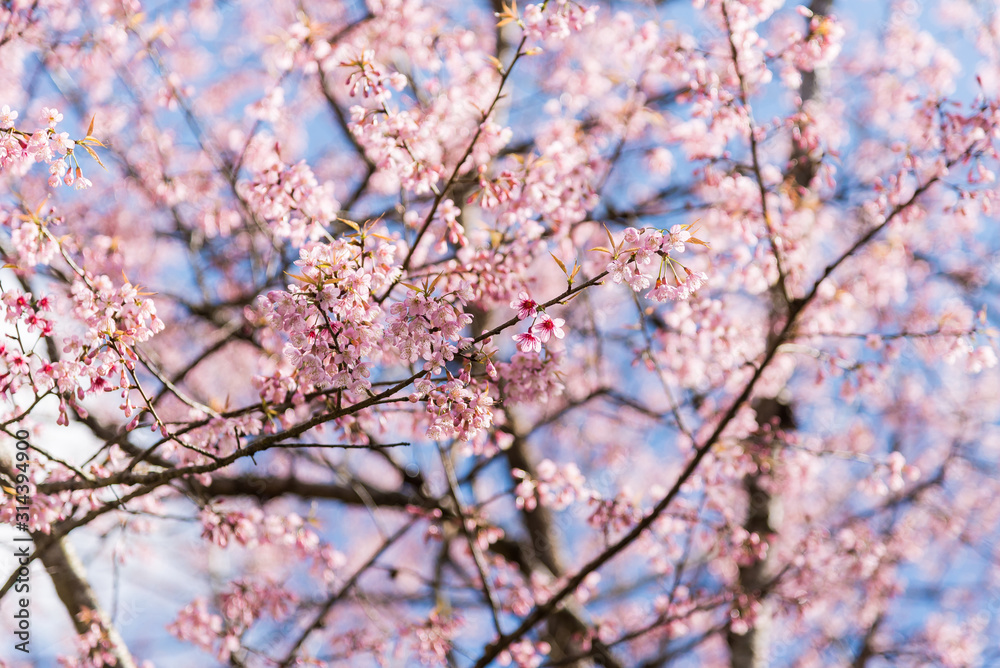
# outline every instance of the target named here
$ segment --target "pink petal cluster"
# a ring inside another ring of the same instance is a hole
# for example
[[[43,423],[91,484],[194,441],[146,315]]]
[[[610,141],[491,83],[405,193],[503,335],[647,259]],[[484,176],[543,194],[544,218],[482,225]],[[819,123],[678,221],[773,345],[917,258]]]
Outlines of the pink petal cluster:
[[[525,6],[523,16],[526,34],[538,40],[558,42],[569,38],[573,32],[577,32],[594,23],[599,8],[596,4],[588,7],[571,0],[555,0],[541,4],[529,4]]]
[[[56,131],[56,125],[64,119],[63,115],[55,108],[42,108],[40,115],[45,127],[30,133],[16,128],[13,124],[20,114],[7,105],[0,108],[0,173],[10,172],[20,176],[25,174],[34,163],[42,162],[47,164],[49,173],[48,185],[53,188],[63,185],[75,185],[78,190],[89,188],[92,184],[90,180],[82,176],[82,169],[78,166],[74,168],[70,157],[75,154],[76,142],[70,138],[69,133]]]
[[[412,291],[401,301],[395,303],[391,306],[386,333],[386,342],[395,347],[401,360],[412,363],[423,359],[425,369],[437,372],[472,340],[461,333],[473,320],[472,315],[463,312],[461,299],[453,302],[428,295],[420,291]]]
[[[543,404],[563,394],[565,387],[560,369],[561,363],[561,356],[557,354],[548,354],[543,357],[534,353],[539,351],[516,352],[508,362],[502,362],[496,366],[505,401],[515,404]]]
[[[253,212],[259,219],[269,226],[276,238],[286,239],[295,246],[301,246],[304,242],[317,240],[324,234],[327,226],[336,219],[340,205],[333,193],[334,187],[332,181],[320,184],[309,166],[303,161],[290,165],[284,164],[276,152],[261,150],[261,156],[252,158],[249,166],[253,168],[251,179],[240,183],[238,189]]]
[[[493,423],[493,408],[494,401],[487,388],[465,383],[459,379],[453,379],[437,387],[430,385],[428,381],[418,384],[418,392],[424,396],[426,401],[426,411],[429,422],[427,437],[433,440],[441,440],[453,438],[470,443],[473,452],[482,452],[482,432]]]
[[[692,237],[686,226],[674,225],[666,232],[649,228],[626,228],[622,235],[621,245],[617,253],[607,265],[607,270],[614,283],[627,283],[633,291],[640,292],[650,287],[651,273],[655,268],[657,275],[654,286],[645,296],[651,300],[659,302],[685,300],[706,284],[708,277],[704,272],[693,271],[673,260],[672,256],[685,252],[686,246]]]

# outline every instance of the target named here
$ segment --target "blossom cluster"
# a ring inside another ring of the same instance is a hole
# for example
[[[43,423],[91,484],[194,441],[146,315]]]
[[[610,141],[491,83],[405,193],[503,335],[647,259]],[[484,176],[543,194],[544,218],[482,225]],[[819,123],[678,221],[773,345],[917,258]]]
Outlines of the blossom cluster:
[[[808,20],[804,31],[801,18],[791,15],[776,18],[773,41],[782,61],[781,78],[788,85],[801,85],[802,73],[817,71],[829,66],[840,55],[845,32],[840,20],[834,16],[814,14],[810,9],[800,5],[797,13]]]
[[[339,63],[343,67],[349,68],[350,73],[344,83],[352,98],[360,93],[363,98],[373,97],[379,102],[383,103],[392,97],[389,89],[402,90],[406,85],[406,78],[401,72],[390,72],[383,66],[375,62],[376,55],[374,50],[365,49],[358,58]]]
[[[585,7],[573,0],[556,0],[542,4],[529,4],[525,6],[522,18],[526,34],[534,39],[557,42],[567,39],[573,32],[577,32],[594,23],[599,6],[595,5]]]
[[[52,333],[52,322],[45,314],[51,307],[48,295],[35,299],[30,292],[26,293],[16,290],[6,290],[2,296],[3,318],[6,323],[25,325],[25,332],[39,336],[46,336]],[[3,372],[0,376],[0,396],[12,397],[26,382],[30,387],[33,383],[33,377],[38,375],[47,363],[30,349],[25,353],[24,347],[9,341],[0,342],[0,361],[3,365]]]
[[[249,207],[272,231],[277,239],[286,239],[296,246],[300,246],[306,241],[315,241],[323,235],[326,226],[336,219],[340,205],[333,195],[333,182],[320,184],[309,166],[303,161],[290,165],[284,164],[275,151],[258,158],[251,180],[240,183],[239,188]]]
[[[684,252],[688,243],[705,244],[691,235],[686,226],[675,225],[666,233],[650,228],[637,229],[628,227],[624,232],[621,243],[612,254],[612,259],[606,268],[615,284],[625,282],[637,293],[650,287],[652,269],[657,268],[654,287],[646,294],[647,298],[658,302],[686,300],[709,280],[706,273],[689,269],[676,260],[674,256]]]
[[[434,440],[442,440],[451,438],[470,442],[473,452],[481,451],[481,433],[493,423],[493,408],[494,401],[487,387],[456,377],[436,387],[431,381],[423,378],[416,382],[416,392],[411,397],[412,402],[424,397],[426,401],[426,412],[430,422],[427,432],[427,438]]]
[[[423,665],[445,664],[452,649],[453,641],[462,625],[461,620],[456,616],[444,616],[435,610],[431,612],[425,623],[415,626],[413,631],[418,649],[418,655]]]
[[[585,219],[599,200],[595,185],[600,173],[599,165],[592,156],[598,147],[580,143],[580,123],[559,118],[552,121],[540,131],[536,139],[537,155],[512,157],[503,169],[497,170],[492,178],[488,178],[488,170],[482,165],[479,169],[479,191],[470,197],[470,201],[476,201],[485,209],[495,212],[500,229],[508,229],[527,239],[538,237],[546,225],[561,231]],[[508,140],[511,132],[507,130],[501,139]]]
[[[878,463],[870,477],[860,482],[859,487],[863,490],[876,496],[886,496],[891,492],[895,493],[901,491],[908,481],[912,482],[920,478],[920,472],[919,468],[907,463],[905,456],[899,451],[891,452],[885,462]]]
[[[201,512],[202,536],[220,547],[226,547],[232,541],[244,547],[257,547],[261,545],[275,545],[284,550],[291,550],[302,556],[311,556],[316,553],[319,547],[319,538],[304,519],[295,513],[280,515],[265,513],[257,507],[247,510],[206,508]]]
[[[514,665],[518,668],[539,668],[551,651],[551,646],[547,641],[533,642],[527,638],[511,644],[509,649],[502,652],[498,658],[498,662],[503,666]]]
[[[78,615],[79,621],[87,626],[87,630],[75,637],[76,657],[63,656],[58,659],[63,668],[99,668],[110,665],[116,665],[115,647],[109,635],[107,620],[101,618],[100,614],[90,608],[83,608]]]
[[[132,385],[125,374],[134,370],[138,358],[134,350],[137,344],[143,343],[165,328],[165,324],[157,315],[154,302],[136,286],[128,282],[116,287],[108,276],[100,275],[91,278],[77,278],[72,286],[74,314],[87,328],[83,335],[69,335],[64,340],[63,352],[71,354],[73,358],[61,361],[62,372],[52,379],[58,383],[60,391],[67,392],[75,389],[79,399],[86,395],[120,388],[124,402],[121,406],[125,417],[132,417]],[[137,414],[128,426],[133,429],[139,416]],[[65,420],[64,407],[60,406],[61,419]],[[84,385],[83,380],[89,381],[89,387]]]
[[[468,154],[473,162],[481,164],[492,158],[510,139],[511,131],[485,116],[483,110],[489,108],[496,88],[489,83],[499,77],[486,60],[461,57],[439,60],[437,48],[458,51],[471,45],[472,33],[458,30],[439,35],[437,45],[415,43],[394,25],[388,32],[394,39],[381,34],[375,42],[379,48],[363,48],[360,57],[355,46],[346,45],[335,51],[324,62],[323,67],[338,76],[346,70],[346,89],[351,102],[348,125],[367,162],[377,170],[372,176],[372,187],[383,192],[395,192],[401,187],[417,195],[423,195],[439,189],[460,160]],[[401,72],[392,72],[378,61],[392,62],[394,40],[399,40],[398,48],[406,50],[410,59],[439,71],[435,80],[436,94],[425,104],[409,104],[405,98],[390,102],[390,89],[402,90],[410,82]],[[415,11],[405,22],[410,26],[434,19],[430,12]],[[473,136],[477,137],[470,150],[469,138]]]
[[[539,504],[555,510],[564,509],[577,500],[593,498],[593,493],[585,487],[585,479],[578,467],[572,463],[561,467],[547,458],[538,464],[533,478],[524,471],[517,469],[512,470],[513,477],[519,481],[514,490],[517,507],[530,511],[535,509]]]
[[[525,320],[529,317],[533,319],[528,331],[514,335],[513,338],[522,353],[539,353],[543,343],[547,343],[553,336],[557,339],[562,339],[566,336],[563,327],[566,321],[561,318],[552,318],[529,296],[527,292],[521,291],[515,299],[510,303],[510,307],[518,311],[518,319]]]
[[[82,175],[82,170],[76,160],[74,149],[79,142],[71,139],[69,133],[56,131],[56,125],[63,120],[63,115],[55,108],[41,108],[40,115],[45,127],[30,133],[15,128],[14,123],[20,114],[5,104],[0,109],[0,172],[13,172],[20,176],[27,172],[33,163],[47,163],[50,175],[48,185],[53,188],[62,185],[74,185],[79,191],[92,185],[91,181]]]
[[[48,233],[46,222],[37,216],[28,216],[18,214],[10,216],[7,222],[11,230],[11,242],[16,250],[20,266],[26,269],[31,269],[39,265],[48,265],[55,257],[59,249],[59,245],[52,235]]]
[[[68,357],[56,360],[47,359],[21,337],[29,335],[40,337],[54,335],[53,320],[44,314],[52,309],[52,296],[35,297],[12,289],[3,294],[4,321],[25,327],[15,337],[21,344],[0,343],[0,359],[6,368],[0,378],[0,393],[12,396],[24,385],[32,387],[39,396],[55,389],[60,395],[58,424],[68,424],[67,402],[71,403],[78,414],[87,415],[86,410],[77,402],[88,396],[120,388],[124,402],[121,407],[126,417],[132,417],[131,382],[125,375],[134,368],[137,358],[134,348],[164,328],[164,324],[157,316],[154,303],[135,286],[127,282],[117,288],[106,275],[79,277],[72,283],[73,314],[84,328],[84,332],[67,334],[62,337],[62,350]]]
[[[546,356],[521,352],[516,352],[508,362],[497,363],[496,368],[505,400],[514,404],[524,404],[545,403],[561,395],[565,388],[560,368],[562,354],[549,352]]]
[[[228,662],[230,658],[241,646],[241,637],[263,614],[275,619],[282,619],[297,599],[285,587],[264,581],[236,580],[229,584],[229,589],[219,596],[218,606],[222,615],[211,612],[206,599],[200,596],[180,611],[177,618],[168,628],[174,636],[209,651],[213,651],[220,662]]]
[[[453,303],[442,296],[430,296],[423,290],[411,290],[403,299],[391,305],[386,328],[386,342],[396,349],[401,360],[410,363],[422,359],[426,370],[437,372],[472,340],[462,335],[463,331],[473,320],[473,316],[461,310],[463,291],[456,292],[453,296],[457,303]]]
[[[287,291],[272,291],[258,299],[258,309],[270,325],[289,337],[283,351],[295,369],[295,374],[302,387],[348,389],[354,392],[363,392],[371,386],[369,379],[373,354],[380,353],[384,331],[381,322],[382,309],[373,299],[373,291],[383,289],[399,273],[394,261],[395,245],[390,241],[375,239],[372,248],[365,248],[362,240],[340,238],[329,243],[311,242],[303,247],[296,265],[300,268],[302,285],[293,286]]]

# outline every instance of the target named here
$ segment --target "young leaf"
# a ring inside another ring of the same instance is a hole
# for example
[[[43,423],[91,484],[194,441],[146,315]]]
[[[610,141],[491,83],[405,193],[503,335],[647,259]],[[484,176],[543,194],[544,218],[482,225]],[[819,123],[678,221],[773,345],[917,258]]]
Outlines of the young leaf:
[[[85,144],[80,144],[89,154],[102,168],[107,169],[103,164],[99,157],[93,149],[89,146]]]
[[[550,254],[562,271],[568,276],[568,272],[564,263],[560,259],[550,252]]]
[[[357,232],[360,232],[361,230],[357,223],[349,220],[337,217],[337,220],[341,222]]]
[[[609,239],[610,244],[612,251],[607,251],[614,254],[619,250],[615,243],[612,235],[606,224],[603,226],[606,233]]]
[[[510,7],[503,4],[501,4],[503,11],[494,13],[494,15],[501,20],[496,24],[499,28],[511,22],[519,20],[518,19],[516,0],[513,0]]]

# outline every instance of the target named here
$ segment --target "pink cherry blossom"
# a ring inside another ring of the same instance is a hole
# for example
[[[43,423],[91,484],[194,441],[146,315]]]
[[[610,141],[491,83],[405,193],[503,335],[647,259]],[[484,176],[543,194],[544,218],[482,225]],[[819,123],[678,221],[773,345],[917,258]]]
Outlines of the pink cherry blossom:
[[[54,128],[58,123],[62,121],[64,117],[57,109],[53,108],[43,107],[40,112],[40,116],[45,123],[47,123],[50,128]]]
[[[532,331],[514,335],[513,338],[517,345],[518,349],[525,353],[529,353],[533,352],[537,353],[541,351],[541,346],[542,340],[541,335],[537,335]]]
[[[9,129],[13,127],[15,121],[18,117],[18,111],[10,109],[10,106],[5,104],[0,109],[0,129]]]
[[[561,318],[552,318],[542,312],[539,316],[537,321],[532,325],[531,332],[537,335],[538,339],[543,343],[547,342],[551,336],[555,336],[558,340],[564,338],[565,334],[562,328],[566,321]]]
[[[518,297],[510,302],[510,307],[518,311],[518,319],[523,320],[527,318],[536,316],[538,304],[528,296],[530,295],[523,291],[518,293]]]

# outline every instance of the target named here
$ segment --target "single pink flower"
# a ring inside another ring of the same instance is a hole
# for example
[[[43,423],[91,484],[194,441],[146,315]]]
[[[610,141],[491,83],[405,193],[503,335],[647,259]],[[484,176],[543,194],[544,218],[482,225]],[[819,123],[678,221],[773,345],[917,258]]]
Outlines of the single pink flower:
[[[44,122],[46,122],[50,128],[54,128],[59,122],[63,120],[63,115],[55,108],[42,107],[41,116]]]
[[[522,320],[531,317],[537,316],[537,302],[530,298],[526,292],[523,291],[519,293],[517,298],[510,303],[510,307],[518,311],[518,318]]]
[[[536,333],[541,342],[547,342],[552,335],[559,339],[563,339],[565,334],[562,327],[565,323],[564,319],[560,318],[553,318],[543,313],[539,315],[539,320],[532,326],[531,331]]]
[[[536,335],[529,331],[525,333],[514,335],[513,339],[517,343],[518,349],[525,353],[536,352],[540,352],[541,348],[541,340]]]

